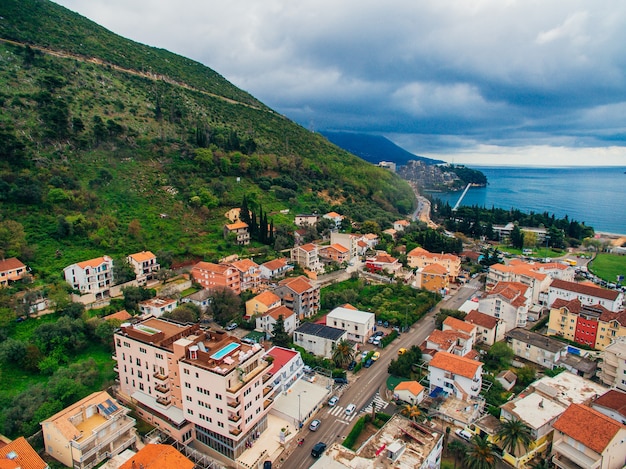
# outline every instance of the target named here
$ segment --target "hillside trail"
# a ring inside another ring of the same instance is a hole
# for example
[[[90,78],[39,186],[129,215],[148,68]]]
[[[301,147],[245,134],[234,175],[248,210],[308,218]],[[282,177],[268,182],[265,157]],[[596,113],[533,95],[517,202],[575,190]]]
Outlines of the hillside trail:
[[[167,76],[150,72],[126,68],[103,60],[96,57],[88,57],[63,51],[55,50],[32,44],[24,43],[3,38],[0,38],[0,42],[2,42],[20,47],[28,47],[46,54],[61,58],[71,59],[86,63],[89,63],[108,68],[124,73],[148,79],[154,81],[160,81],[224,101],[230,104],[239,105],[280,116],[272,110],[263,108],[229,98],[196,88],[186,83],[175,80]]]

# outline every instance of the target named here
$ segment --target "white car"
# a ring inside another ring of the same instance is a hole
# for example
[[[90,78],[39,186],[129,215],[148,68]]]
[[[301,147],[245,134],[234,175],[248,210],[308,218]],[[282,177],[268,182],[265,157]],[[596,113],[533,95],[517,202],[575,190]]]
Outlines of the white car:
[[[321,423],[321,421],[316,419],[317,420],[313,420],[309,426],[309,430],[312,431],[317,431]]]
[[[457,429],[455,432],[456,435],[461,438],[467,441],[469,441],[471,440],[473,435],[468,431],[464,429]]]
[[[339,399],[337,396],[332,396],[328,402],[328,404],[330,407],[334,407],[337,403]]]
[[[238,326],[238,324],[234,322],[230,324],[224,328],[228,331],[231,331],[237,328]]]

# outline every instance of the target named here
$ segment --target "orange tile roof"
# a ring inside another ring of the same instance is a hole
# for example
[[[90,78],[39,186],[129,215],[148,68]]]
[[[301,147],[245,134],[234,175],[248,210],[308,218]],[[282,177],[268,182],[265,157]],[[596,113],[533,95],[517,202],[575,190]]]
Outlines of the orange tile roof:
[[[528,289],[528,286],[519,282],[498,282],[492,290],[484,296],[486,297],[495,296],[499,296],[505,299],[512,305],[517,307],[521,306],[527,302],[525,294]]]
[[[440,275],[446,275],[448,274],[448,270],[443,266],[439,264],[435,263],[426,266],[422,269],[422,273],[430,274],[429,273]]]
[[[3,259],[5,260],[0,260],[0,272],[4,272],[6,271],[13,270],[21,268],[25,268],[25,265],[20,261],[17,258],[13,257],[14,258]]]
[[[335,212],[330,212],[326,214],[325,213],[324,217],[333,218],[343,218],[343,216]]]
[[[216,273],[219,274],[225,274],[229,270],[233,268],[229,265],[223,264],[218,264],[207,262],[201,261],[196,264],[192,269]]]
[[[313,284],[307,280],[304,276],[297,277],[283,280],[280,284],[288,287],[292,290],[298,294],[303,293],[313,288]]]
[[[367,239],[370,240],[378,239],[378,235],[372,233],[368,233],[363,236]]]
[[[448,330],[442,331],[435,328],[427,339],[427,341],[437,344],[440,349],[447,351],[452,345],[456,344],[457,339],[469,339],[468,335],[458,331]]]
[[[482,363],[478,361],[455,355],[451,353],[441,351],[436,353],[430,362],[429,365],[443,370],[469,378],[474,378]]]
[[[367,261],[375,262],[380,263],[393,264],[395,263],[399,260],[387,254],[380,254],[372,258],[368,259]]]
[[[93,259],[76,263],[76,265],[82,269],[86,268],[87,267],[91,267],[95,268],[107,262],[104,256]]]
[[[281,315],[285,319],[290,317],[295,313],[290,309],[283,305],[276,307],[271,309],[262,315],[265,316],[271,316],[274,320],[278,320]]]
[[[125,310],[122,310],[115,313],[106,316],[105,315],[103,319],[108,320],[116,320],[125,321],[133,317]]]
[[[267,290],[254,297],[253,299],[265,305],[266,306],[270,306],[275,303],[280,301],[280,297],[273,293],[272,291]]]
[[[130,459],[121,465],[119,469],[137,469],[142,466],[145,469],[193,469],[195,464],[172,446],[161,444],[147,444]]]
[[[571,404],[555,422],[553,425],[554,428],[596,452],[602,454],[609,444],[621,429],[626,429],[626,427],[618,422],[591,408],[580,404]]]
[[[404,226],[408,226],[411,223],[406,220],[398,220],[394,222],[394,225],[397,224]]]
[[[318,248],[317,247],[316,245],[311,243],[308,243],[298,247],[301,249],[308,252],[313,251]]]
[[[459,331],[464,332],[467,334],[471,334],[474,330],[475,326],[464,321],[459,319],[449,316],[443,321],[443,324],[452,328]]]
[[[473,324],[480,326],[487,329],[494,329],[498,323],[498,319],[496,318],[480,312],[477,310],[471,310],[464,319],[464,321]]]
[[[0,468],[5,469],[44,469],[48,467],[47,463],[41,458],[24,437],[19,437],[0,449]],[[13,459],[7,459],[7,455],[13,451],[17,456]]]
[[[287,262],[286,258],[280,258],[278,259],[272,260],[265,263],[261,265],[272,271],[280,269],[286,266]]]
[[[345,253],[349,251],[349,249],[340,244],[336,243],[329,246],[328,247],[336,250],[341,253]]]
[[[606,408],[611,409],[617,412],[622,416],[626,417],[626,393],[615,389],[611,389],[601,396],[592,403]]]
[[[586,285],[578,283],[555,279],[551,282],[550,288],[554,288],[596,297],[606,299],[613,301],[616,300],[620,293],[619,291],[610,290],[598,287]]]
[[[342,306],[342,307],[348,309],[357,311],[358,309],[352,305],[348,303],[347,303]]]
[[[415,396],[419,395],[425,388],[421,384],[416,381],[403,381],[398,384],[394,389],[394,391],[408,390],[412,394]]]
[[[149,251],[142,251],[142,252],[129,255],[129,257],[130,257],[137,262],[143,262],[157,257],[151,252]]]
[[[248,228],[248,224],[244,222],[239,221],[231,224],[226,224],[225,226],[229,231],[241,229]]]
[[[229,264],[231,265],[237,269],[243,272],[260,267],[251,259],[240,259],[240,260],[232,262]]]

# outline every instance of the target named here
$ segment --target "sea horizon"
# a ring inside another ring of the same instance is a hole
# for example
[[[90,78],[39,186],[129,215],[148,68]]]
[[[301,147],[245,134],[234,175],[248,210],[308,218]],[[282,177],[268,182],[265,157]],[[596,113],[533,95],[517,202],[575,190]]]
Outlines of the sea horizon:
[[[626,212],[626,166],[582,166],[578,165],[566,166],[482,165],[466,166],[483,172],[487,178],[488,185],[484,187],[471,187],[461,202],[465,206],[476,205],[487,208],[518,209],[526,213],[550,213],[561,219],[567,215],[569,220],[592,226],[597,233],[620,235],[626,234],[626,216],[615,216]],[[445,201],[454,207],[463,191],[445,193],[432,193],[431,196]]]

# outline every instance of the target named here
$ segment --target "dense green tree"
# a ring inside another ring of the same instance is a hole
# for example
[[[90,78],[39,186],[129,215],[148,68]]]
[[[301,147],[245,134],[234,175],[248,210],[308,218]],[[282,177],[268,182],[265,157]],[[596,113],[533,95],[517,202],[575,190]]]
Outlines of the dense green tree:
[[[0,343],[0,360],[6,363],[11,363],[18,364],[22,363],[26,354],[27,349],[27,345],[22,341],[14,339],[10,337]]]
[[[497,342],[492,345],[485,356],[484,362],[487,368],[493,370],[500,370],[509,367],[512,360],[515,355],[514,351],[504,342]]]
[[[240,297],[234,293],[230,288],[215,288],[213,292],[212,300],[209,306],[208,310],[216,322],[222,326],[225,326],[234,320],[238,320],[240,315],[241,301]]]
[[[513,228],[510,235],[510,242],[513,247],[520,249],[522,249],[524,245],[524,234],[518,225],[516,224]]]
[[[136,277],[136,273],[133,267],[130,263],[126,257],[118,257],[113,260],[113,281],[115,285],[123,284],[135,279]]]
[[[437,314],[435,318],[435,325],[437,329],[441,330],[443,326],[443,323],[447,317],[452,317],[461,320],[463,320],[468,313],[458,310],[444,309],[442,308]]]
[[[467,452],[467,447],[464,443],[460,441],[455,439],[448,443],[447,448],[449,452],[453,454],[454,458],[454,468],[456,469],[457,464],[458,460],[463,460],[466,452]]]
[[[23,225],[21,223],[11,220],[0,221],[0,258],[4,258],[20,256],[26,244],[26,236]]]
[[[529,385],[536,380],[536,369],[531,366],[525,366],[514,371],[517,377],[517,384],[521,386],[525,387]]]
[[[129,286],[122,288],[122,293],[124,297],[124,306],[127,311],[138,311],[139,308],[138,305],[141,301],[147,300],[155,296],[155,291],[141,287]]]
[[[413,366],[421,362],[422,353],[420,348],[414,345],[404,353],[391,361],[388,367],[388,373],[394,376],[411,379],[411,377]]]
[[[273,325],[271,342],[272,341],[273,345],[281,347],[288,348],[291,342],[290,336],[286,333],[284,323],[284,319],[282,315],[279,315],[274,325]]]
[[[184,303],[173,310],[173,311],[164,313],[161,317],[173,319],[180,322],[185,323],[194,323],[198,321],[200,316],[200,311],[196,304],[190,303]]]

